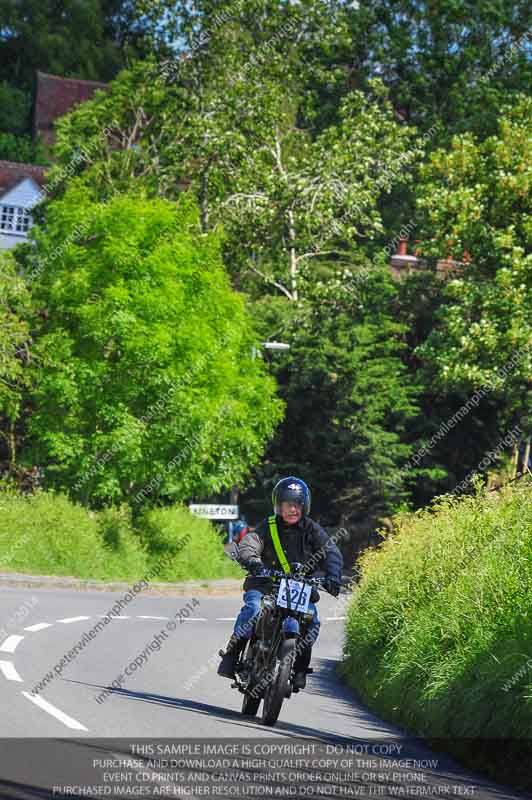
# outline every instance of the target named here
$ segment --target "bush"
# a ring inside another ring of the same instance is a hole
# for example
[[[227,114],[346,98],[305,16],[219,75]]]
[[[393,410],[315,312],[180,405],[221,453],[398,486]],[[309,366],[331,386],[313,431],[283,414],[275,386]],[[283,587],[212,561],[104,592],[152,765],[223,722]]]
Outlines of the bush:
[[[156,563],[162,554],[174,553],[174,558],[159,574],[159,579],[174,581],[189,579],[232,577],[242,577],[242,570],[231,562],[224,553],[222,539],[208,521],[194,516],[184,507],[174,506],[147,511],[139,518],[138,525],[141,538],[148,550],[151,558]]]
[[[131,510],[127,505],[123,504],[119,509],[112,508],[103,510],[96,515],[100,532],[105,546],[110,554],[106,577],[117,578],[124,575],[130,578],[143,575],[147,571],[148,561],[146,549],[142,544],[138,535],[133,528]]]
[[[485,757],[474,763],[486,766],[494,756],[487,740],[506,738],[515,740],[529,738],[532,727],[532,659],[532,633],[530,622],[532,607],[532,486],[524,481],[497,494],[481,492],[475,497],[461,499],[442,497],[430,509],[397,518],[396,529],[376,551],[366,553],[362,560],[362,580],[349,607],[343,671],[367,703],[390,719],[428,737],[448,737],[455,753],[467,756],[464,739],[470,737],[486,739]],[[502,755],[510,772],[521,767],[518,742],[508,742],[508,747],[499,745],[499,764],[495,758],[495,774],[501,777]]]
[[[42,492],[24,497],[13,492],[5,492],[0,495],[0,565],[2,569],[40,574],[73,575],[82,578],[102,578],[107,576],[107,551],[103,543],[96,519],[90,516],[85,509],[70,502],[65,496]]]
[[[153,577],[153,581],[175,581],[206,578],[241,577],[242,571],[228,560],[223,551],[222,540],[209,522],[192,516],[187,509],[179,507],[161,508],[142,515],[134,528],[131,511],[127,505],[98,512],[89,512],[63,495],[41,491],[31,495],[21,495],[4,483],[0,495],[0,570],[48,575],[66,575],[86,579],[136,581],[147,573],[163,556],[166,566]]]

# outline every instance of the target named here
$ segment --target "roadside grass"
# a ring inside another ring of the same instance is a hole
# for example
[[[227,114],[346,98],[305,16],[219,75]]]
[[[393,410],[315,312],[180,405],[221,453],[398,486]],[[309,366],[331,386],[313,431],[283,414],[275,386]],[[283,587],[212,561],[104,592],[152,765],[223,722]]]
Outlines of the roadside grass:
[[[130,509],[126,506],[93,513],[68,499],[65,495],[42,491],[24,496],[11,490],[0,491],[0,571],[55,576],[71,576],[83,579],[136,581],[158,564],[164,555],[166,566],[158,570],[154,581],[178,581],[210,578],[241,577],[242,571],[224,556],[222,539],[208,521],[195,518],[186,508],[172,507],[146,512],[133,523]],[[186,542],[182,548],[177,545],[180,539]]]
[[[349,605],[342,672],[369,707],[414,733],[445,743],[447,749],[476,767],[486,768],[492,775],[530,789],[532,778],[528,759],[523,760],[523,744],[532,738],[532,485],[524,480],[495,493],[480,492],[473,498],[440,497],[430,509],[397,517],[394,530],[377,550],[367,552],[361,559],[362,578]]]

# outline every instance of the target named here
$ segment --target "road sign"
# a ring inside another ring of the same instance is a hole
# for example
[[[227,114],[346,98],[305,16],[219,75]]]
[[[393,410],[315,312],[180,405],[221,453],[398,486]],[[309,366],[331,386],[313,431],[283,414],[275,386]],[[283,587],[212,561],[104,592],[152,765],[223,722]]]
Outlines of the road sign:
[[[210,519],[223,519],[227,520],[238,519],[239,515],[239,510],[238,505],[227,505],[205,504],[191,504],[188,509],[197,516]]]

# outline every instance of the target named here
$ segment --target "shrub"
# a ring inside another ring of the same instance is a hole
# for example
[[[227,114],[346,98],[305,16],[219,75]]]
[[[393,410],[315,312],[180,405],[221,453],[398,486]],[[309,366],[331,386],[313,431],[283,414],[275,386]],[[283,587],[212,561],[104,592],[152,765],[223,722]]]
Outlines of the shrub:
[[[395,530],[378,549],[362,557],[362,579],[349,607],[343,671],[367,702],[390,719],[428,737],[447,737],[455,742],[454,752],[460,752],[459,740],[468,737],[526,739],[532,728],[532,670],[525,667],[532,654],[532,593],[532,486],[524,481],[497,494],[482,492],[464,499],[440,497],[430,509],[397,518]],[[502,754],[510,767],[519,768],[518,744],[512,760],[511,742]]]
[[[137,523],[142,541],[148,549],[151,559],[156,562],[162,554],[174,552],[174,558],[160,574],[160,580],[180,581],[178,580],[223,577],[240,577],[243,571],[231,562],[224,554],[222,538],[208,521],[194,516],[185,507],[174,506],[170,507],[154,509],[143,514]]]
[[[3,492],[0,496],[0,564],[3,569],[41,574],[72,575],[82,578],[96,578],[105,577],[107,568],[106,558],[108,554],[102,540],[96,519],[90,516],[84,508],[69,501],[67,496],[38,491],[35,495],[22,496],[13,492]]]
[[[223,551],[222,539],[209,522],[195,517],[184,507],[157,508],[140,516],[134,526],[130,508],[126,505],[91,513],[62,494],[40,491],[32,495],[21,495],[4,483],[0,495],[0,570],[49,575],[66,575],[87,579],[135,581],[147,573],[163,556],[166,566],[153,577],[153,581],[176,581],[207,578],[240,577],[243,572],[228,560]]]

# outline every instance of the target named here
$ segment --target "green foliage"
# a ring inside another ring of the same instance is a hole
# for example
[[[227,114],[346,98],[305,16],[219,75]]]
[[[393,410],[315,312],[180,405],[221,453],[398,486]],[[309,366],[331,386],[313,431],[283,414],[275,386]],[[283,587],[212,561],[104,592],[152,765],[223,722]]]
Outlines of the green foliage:
[[[301,86],[305,127],[310,123],[322,129],[336,120],[342,97],[354,89],[367,90],[370,79],[380,77],[390,91],[392,103],[400,116],[426,131],[439,123],[438,142],[447,141],[456,133],[471,129],[484,137],[493,132],[502,105],[515,93],[529,90],[531,74],[529,4],[524,0],[511,3],[505,0],[487,4],[477,0],[456,0],[452,3],[421,4],[410,0],[367,0],[358,4],[344,0],[300,0],[295,4],[281,0],[230,0],[221,7],[218,0],[198,0],[192,7],[184,0],[167,0],[168,11],[161,21],[161,28],[172,42],[178,41],[182,51],[194,54],[204,76],[217,66],[222,54],[239,48],[243,62],[254,56],[264,72],[277,58],[282,63],[285,85],[296,82]],[[289,36],[285,32],[288,25],[295,25]]]
[[[478,0],[455,0],[451,3],[437,4],[420,4],[412,0],[400,0],[392,3],[387,0],[374,0],[360,5],[360,11],[349,14],[351,40],[341,53],[333,52],[331,60],[344,64],[353,80],[364,81],[377,70],[390,88],[393,102],[406,119],[425,130],[440,122],[439,142],[448,141],[453,134],[471,129],[483,137],[494,131],[501,107],[513,94],[530,86],[531,66],[527,45],[530,23],[529,7],[525,0],[514,2],[503,0],[488,4]],[[357,62],[353,65],[352,52],[357,52]]]
[[[208,521],[193,517],[187,509],[177,507],[155,510],[141,516],[136,527],[132,520],[131,510],[126,507],[109,508],[95,514],[69,500],[65,495],[42,491],[25,496],[4,487],[0,493],[0,570],[31,574],[72,576],[83,579],[137,581],[149,573],[153,574],[152,581],[179,581],[208,578],[241,577],[242,570],[234,566],[224,554],[220,536]],[[185,542],[184,547],[179,547],[178,542]]]
[[[338,110],[338,123],[329,127],[314,139],[297,124],[297,115],[284,112],[288,91],[279,85],[277,103],[278,111],[260,128],[261,140],[255,142],[231,182],[232,192],[224,198],[215,214],[223,220],[228,239],[227,248],[233,264],[240,264],[243,272],[257,275],[293,300],[305,295],[311,288],[319,273],[318,267],[333,259],[351,265],[354,253],[368,252],[369,246],[384,231],[378,205],[383,196],[390,192],[393,185],[407,185],[412,177],[406,165],[415,163],[422,155],[422,145],[415,137],[413,130],[399,126],[393,117],[391,106],[385,102],[380,106],[359,92],[348,94]],[[374,90],[385,95],[382,85],[375,81]],[[295,95],[291,105],[297,110],[300,99]]]
[[[149,563],[149,554],[133,524],[131,508],[124,504],[119,507],[109,507],[104,509],[97,514],[89,513],[89,517],[96,520],[100,537],[107,552],[111,554],[111,559],[106,561],[105,578],[117,578],[122,577],[130,579],[144,574]]]
[[[215,530],[209,521],[193,516],[185,507],[173,506],[174,507],[153,509],[142,514],[136,523],[140,533],[141,539],[148,551],[151,560],[156,564],[162,555],[168,557],[174,553],[173,559],[160,572],[160,580],[171,580],[175,581],[191,579],[234,577],[239,579],[242,575],[242,569],[230,561],[223,551],[223,539]]]
[[[281,395],[287,404],[286,417],[268,451],[266,468],[259,474],[259,482],[269,484],[282,474],[302,474],[312,487],[314,513],[329,524],[357,523],[368,517],[373,520],[391,513],[408,497],[400,467],[411,452],[412,445],[408,444],[408,431],[418,412],[416,398],[419,388],[408,377],[402,360],[404,327],[393,320],[390,311],[396,289],[386,272],[376,272],[361,263],[358,268],[338,270],[317,284],[309,301],[300,305],[282,332],[282,339],[290,342],[291,348],[279,363],[278,373]]]
[[[259,459],[280,415],[260,360],[248,361],[254,335],[245,331],[253,314],[262,339],[283,338],[293,345],[289,356],[272,356],[289,414],[256,476],[261,493],[283,468],[303,470],[315,486],[316,505],[326,519],[374,520],[402,504],[422,504],[462,479],[513,424],[532,429],[529,356],[500,378],[510,359],[530,345],[530,98],[530,61],[528,4],[458,0],[450,5],[374,0],[358,4],[336,0],[227,0],[131,2],[92,0],[81,9],[67,2],[59,20],[57,7],[28,0],[3,12],[0,51],[11,57],[0,76],[8,79],[0,94],[29,85],[34,56],[43,70],[105,80],[126,64],[108,89],[60,120],[50,186],[53,203],[35,212],[43,224],[37,257],[17,255],[28,266],[40,315],[32,323],[38,343],[30,403],[32,438],[23,458],[45,465],[47,480],[90,503],[152,502],[204,498],[243,480]],[[384,248],[408,221],[430,260],[470,252],[471,262],[462,278],[444,284],[432,274],[415,277],[393,291],[377,270],[388,263]],[[176,232],[169,218],[185,185],[197,201],[196,228]],[[451,431],[438,439],[441,427],[482,383],[494,390]],[[180,265],[188,264],[180,298],[170,277],[176,261],[175,232]],[[246,294],[251,315],[244,311],[243,299],[218,282],[222,260],[235,289]],[[435,435],[436,443],[415,468],[405,460]],[[82,46],[75,52],[63,49],[83,26]],[[206,267],[192,279],[191,250]],[[206,297],[221,298],[221,321]],[[119,205],[134,194],[137,205]]]
[[[3,2],[0,6],[0,77],[20,89],[27,90],[33,86],[36,70],[63,76],[105,81],[110,80],[129,59],[146,53],[148,48],[155,43],[154,33],[157,22],[156,2],[152,3],[150,13],[146,15],[147,2],[133,3],[128,0],[63,0],[60,4],[50,0],[21,0],[17,3]]]
[[[515,740],[528,737],[532,720],[532,671],[522,668],[532,653],[530,624],[532,564],[532,486],[525,480],[497,494],[480,493],[476,496],[459,500],[443,496],[428,510],[398,517],[393,534],[376,550],[366,553],[362,559],[362,580],[354,594],[348,612],[345,673],[367,703],[391,719],[424,736],[453,740],[460,753],[459,740],[471,737]],[[498,753],[510,768],[520,768],[517,742]]]
[[[81,176],[92,194],[100,200],[115,192],[150,187],[152,196],[176,198],[179,185],[174,180],[168,189],[162,170],[164,163],[159,163],[157,150],[154,151],[153,141],[159,134],[160,126],[172,116],[172,109],[168,104],[168,97],[160,81],[155,81],[153,73],[153,61],[132,64],[110,83],[108,91],[97,91],[92,100],[83,103],[59,119],[56,125],[56,142],[54,148],[55,169],[51,169],[49,177],[53,196],[61,195],[68,186],[61,177],[66,169]]]
[[[383,86],[377,81],[370,83],[379,103],[359,92],[348,94],[340,105],[337,122],[319,135],[299,124],[303,99],[297,86],[286,85],[280,78],[280,66],[274,58],[239,75],[238,69],[246,66],[224,51],[224,60],[205,86],[200,66],[193,61],[181,65],[176,84],[167,85],[148,62],[120,75],[108,94],[78,108],[59,123],[57,144],[58,170],[67,164],[75,147],[84,147],[89,153],[86,166],[80,168],[82,179],[103,197],[110,191],[143,184],[149,195],[175,196],[183,180],[188,182],[198,201],[203,231],[222,224],[225,232],[224,255],[236,285],[252,292],[254,296],[279,291],[293,301],[314,281],[315,265],[328,256],[349,261],[354,247],[364,250],[384,232],[378,203],[395,187],[410,185],[414,166],[423,154],[423,146],[412,129],[397,124]],[[111,148],[112,143],[134,141],[136,148]]]
[[[31,105],[31,96],[29,92],[20,90],[13,86],[9,85],[5,80],[0,83],[0,131],[4,133],[9,133],[15,135],[27,134],[29,130]]]
[[[502,383],[496,372],[518,352],[524,353],[505,384],[505,393],[522,393],[532,373],[532,357],[530,332],[532,323],[532,287],[531,169],[532,143],[529,127],[532,110],[532,99],[523,97],[515,107],[505,107],[501,113],[498,134],[479,144],[469,135],[454,139],[450,152],[436,151],[424,171],[424,181],[419,193],[418,205],[423,213],[423,252],[434,257],[445,255],[461,260],[465,251],[469,251],[471,262],[464,269],[463,275],[450,282],[445,293],[446,302],[440,308],[436,324],[418,354],[436,368],[436,376],[443,385],[476,386],[490,382],[497,387]]]
[[[47,158],[41,142],[34,144],[30,135],[17,135],[10,133],[4,133],[0,132],[0,160],[3,160],[22,163],[47,165]]]
[[[29,315],[31,304],[29,292],[24,282],[16,273],[16,264],[11,253],[0,251],[0,437],[2,448],[7,454],[7,460],[12,467],[16,460],[17,441],[15,426],[20,415],[25,391],[29,384],[28,373],[24,366],[29,358],[29,327],[27,319]]]
[[[0,496],[0,563],[3,570],[41,574],[69,575],[81,578],[97,578],[125,576],[125,572],[120,567],[124,554],[123,550],[118,559],[114,559],[111,552],[106,550],[99,532],[96,519],[88,515],[86,510],[70,502],[66,496],[41,492],[25,497],[12,492],[8,493],[3,492]]]
[[[33,280],[35,303],[47,311],[36,320],[36,363],[32,395],[35,409],[30,421],[31,445],[25,457],[44,466],[49,482],[88,502],[120,502],[128,498],[139,504],[161,497],[176,500],[213,493],[242,479],[260,455],[281,413],[280,403],[274,399],[274,383],[250,357],[254,336],[241,297],[231,290],[220,261],[218,238],[199,234],[196,208],[187,196],[177,204],[118,195],[98,205],[81,185],[73,184],[63,199],[49,205],[46,229],[36,231],[37,255],[28,254],[28,279]]]

